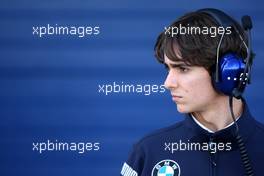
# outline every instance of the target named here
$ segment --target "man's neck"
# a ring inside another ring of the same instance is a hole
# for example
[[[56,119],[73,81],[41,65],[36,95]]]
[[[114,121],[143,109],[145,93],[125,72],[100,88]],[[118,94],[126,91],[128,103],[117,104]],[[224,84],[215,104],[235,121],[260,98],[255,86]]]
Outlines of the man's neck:
[[[233,120],[230,112],[229,103],[229,97],[225,96],[222,96],[216,101],[210,104],[205,110],[197,112],[193,112],[192,115],[203,125],[212,131],[215,132],[225,128],[227,126],[233,122]],[[240,117],[243,111],[243,104],[242,100],[237,99],[233,98],[233,108],[234,114],[236,119]]]

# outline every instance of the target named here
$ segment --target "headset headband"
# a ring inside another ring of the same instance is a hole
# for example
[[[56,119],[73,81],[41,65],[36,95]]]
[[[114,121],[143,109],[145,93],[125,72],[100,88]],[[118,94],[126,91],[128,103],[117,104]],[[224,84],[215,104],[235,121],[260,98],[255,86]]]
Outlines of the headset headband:
[[[216,22],[221,26],[225,27],[225,28],[227,27],[231,27],[229,26],[235,27],[236,22],[235,21],[234,19],[233,19],[225,13],[217,9],[209,8],[204,8],[206,9],[201,9],[196,12],[202,12],[208,14],[213,17]]]

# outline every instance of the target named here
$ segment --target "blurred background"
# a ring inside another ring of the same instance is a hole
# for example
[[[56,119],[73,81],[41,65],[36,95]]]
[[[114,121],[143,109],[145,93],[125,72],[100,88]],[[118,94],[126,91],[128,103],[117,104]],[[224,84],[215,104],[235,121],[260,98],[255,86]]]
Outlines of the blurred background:
[[[25,1],[13,0],[1,0],[0,5],[0,140],[0,176],[27,175],[65,175],[87,175],[110,176],[119,175],[123,163],[127,158],[133,144],[145,135],[155,130],[175,123],[184,118],[177,111],[175,105],[171,100],[169,92],[146,95],[133,93],[118,93],[106,95],[98,92],[98,85],[118,83],[131,84],[151,84],[162,85],[166,75],[165,68],[155,60],[153,49],[156,38],[163,28],[182,15],[187,12],[207,7],[219,8],[238,20],[244,15],[251,15],[253,22],[253,28],[252,32],[253,46],[256,56],[253,67],[252,84],[248,87],[245,95],[252,113],[257,120],[264,122],[263,111],[264,97],[261,93],[264,88],[263,76],[264,72],[263,49],[264,37],[263,33],[264,23],[263,16],[264,2],[259,0],[231,1],[188,0],[180,1],[176,0],[158,1],[143,0],[139,1],[117,0],[105,1],[99,0],[51,1],[29,0]],[[100,34],[79,38],[75,36],[45,36],[40,38],[32,34],[32,26],[48,26],[46,24],[68,26],[100,26]],[[100,150],[87,152],[83,154],[72,151],[46,151],[41,154],[33,150],[32,142],[47,142],[47,140],[63,142],[100,142]]]

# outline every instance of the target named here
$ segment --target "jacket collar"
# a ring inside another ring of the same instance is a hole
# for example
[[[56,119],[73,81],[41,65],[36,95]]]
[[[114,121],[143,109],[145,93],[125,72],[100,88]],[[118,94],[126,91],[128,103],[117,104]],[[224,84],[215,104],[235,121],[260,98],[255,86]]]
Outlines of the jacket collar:
[[[186,117],[184,121],[185,124],[188,129],[187,132],[187,137],[190,142],[197,142],[201,143],[206,142],[222,142],[224,143],[231,142],[234,149],[237,148],[236,141],[235,128],[235,124],[232,125],[227,128],[218,131],[214,133],[211,133],[204,129],[196,123],[192,117],[191,118],[191,114],[185,114]],[[252,116],[250,112],[247,104],[245,100],[243,99],[242,98],[243,104],[243,111],[241,116],[237,121],[237,122],[239,129],[239,133],[242,137],[245,143],[248,139],[254,131],[255,127],[255,120]]]

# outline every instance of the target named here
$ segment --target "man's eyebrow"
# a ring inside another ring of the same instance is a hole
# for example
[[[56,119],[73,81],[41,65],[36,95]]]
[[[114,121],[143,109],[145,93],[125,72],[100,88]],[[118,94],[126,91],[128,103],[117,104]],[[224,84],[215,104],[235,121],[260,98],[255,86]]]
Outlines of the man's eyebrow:
[[[170,64],[164,63],[165,67],[169,67],[169,66],[174,68],[177,67],[185,67],[188,66],[184,63],[178,63],[180,64],[172,63],[168,63]]]

